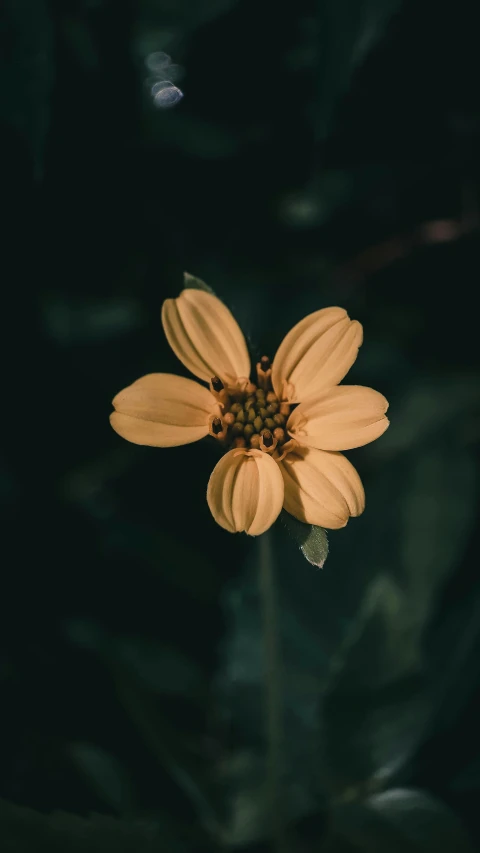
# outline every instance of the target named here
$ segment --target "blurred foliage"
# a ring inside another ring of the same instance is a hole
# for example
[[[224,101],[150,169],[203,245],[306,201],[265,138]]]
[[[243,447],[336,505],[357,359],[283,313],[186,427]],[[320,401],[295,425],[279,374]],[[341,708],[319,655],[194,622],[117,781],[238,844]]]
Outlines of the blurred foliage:
[[[50,118],[54,70],[54,52],[53,23],[44,0],[5,0],[0,11],[0,34],[2,49],[0,55],[0,119],[2,123],[14,128],[18,135],[28,144],[36,177],[42,176],[45,151],[45,140]]]
[[[284,736],[281,781],[289,851],[334,853],[479,850],[480,740],[479,731],[480,588],[478,582],[478,453],[480,426],[478,323],[473,303],[478,285],[479,106],[476,12],[473,2],[323,0],[291,6],[240,0],[189,2],[153,0],[5,0],[0,9],[3,240],[4,323],[3,428],[0,486],[4,527],[0,676],[2,696],[0,850],[198,851],[232,847],[253,853],[266,848],[263,630],[258,581],[258,542],[217,529],[205,504],[206,483],[217,456],[209,443],[159,452],[122,443],[108,425],[109,401],[118,390],[146,372],[184,372],[165,342],[160,323],[160,303],[181,290],[185,268],[201,278],[230,306],[246,332],[253,356],[273,354],[286,331],[306,313],[340,303],[365,327],[365,343],[347,381],[377,388],[390,400],[391,427],[378,442],[349,454],[365,482],[368,508],[344,530],[329,532],[327,562],[301,533],[274,526],[273,544],[279,600]],[[155,109],[147,59],[158,50],[171,55],[184,97],[172,110]]]

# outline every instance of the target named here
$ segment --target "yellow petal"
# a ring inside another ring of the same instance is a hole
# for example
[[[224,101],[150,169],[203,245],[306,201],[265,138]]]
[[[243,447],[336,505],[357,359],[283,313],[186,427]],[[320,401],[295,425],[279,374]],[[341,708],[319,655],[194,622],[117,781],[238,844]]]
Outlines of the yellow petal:
[[[218,413],[218,404],[209,390],[195,381],[170,374],[150,374],[141,378],[115,396],[113,404],[116,411],[109,418],[114,430],[125,439],[136,444],[163,447],[177,446],[196,441],[208,434],[210,416]]]
[[[282,342],[275,356],[272,367],[272,380],[275,393],[281,398],[293,403],[299,403],[313,396],[317,396],[325,390],[339,383],[344,377],[354,362],[363,339],[362,325],[358,322],[350,320],[345,310],[338,307],[329,307],[310,314],[291,329]]]
[[[388,402],[381,394],[370,388],[359,386],[337,386],[322,395],[296,407],[290,416],[287,425],[287,429],[290,435],[303,445],[330,451],[346,450],[362,446],[377,439],[387,429],[389,422],[385,415],[388,408]]]
[[[364,512],[365,498],[363,487],[357,471],[341,453],[330,452],[309,448],[298,447],[287,455],[280,465],[284,481],[285,491],[284,508],[291,514],[301,521],[331,529],[335,529],[345,526],[350,516],[356,516]]]
[[[183,290],[178,298],[165,300],[162,309],[162,323],[168,342],[179,359],[197,377],[207,382],[216,375],[226,384],[234,384],[238,378],[248,378],[250,373],[250,361],[244,336],[239,326],[226,306],[214,295],[200,290],[187,288]]]
[[[274,523],[282,508],[284,496],[283,481],[279,466],[269,455],[258,450],[239,449],[230,451],[222,457],[214,469],[208,483],[207,496],[208,505],[217,523],[230,532],[245,532],[251,535],[258,535],[264,532]]]

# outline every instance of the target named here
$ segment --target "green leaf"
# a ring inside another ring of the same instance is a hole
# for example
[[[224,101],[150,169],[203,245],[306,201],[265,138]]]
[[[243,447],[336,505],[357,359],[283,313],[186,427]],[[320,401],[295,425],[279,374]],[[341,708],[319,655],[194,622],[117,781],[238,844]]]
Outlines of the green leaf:
[[[303,554],[309,563],[319,568],[323,568],[328,555],[328,540],[326,530],[318,526],[310,525],[299,521],[283,509],[280,517],[292,537],[296,542]]]
[[[2,849],[5,853],[23,850],[48,851],[52,853],[127,853],[153,853],[172,848],[161,827],[156,823],[149,821],[126,821],[100,815],[93,815],[86,819],[69,813],[57,812],[47,815],[0,800],[0,818]]]
[[[364,61],[384,34],[390,21],[400,5],[400,0],[341,0],[324,0],[318,4],[318,21],[316,29],[318,38],[317,54],[320,80],[318,88],[316,118],[318,139],[323,140],[329,134],[338,102],[348,89],[355,71]]]
[[[455,438],[460,437],[460,445],[465,446],[465,428],[475,422],[479,401],[478,377],[459,374],[455,374],[451,377],[418,376],[395,402],[395,429],[387,431],[379,442],[373,444],[370,451],[375,458],[383,459],[395,457],[403,453],[411,454],[421,446],[428,447],[432,445],[432,439],[438,440],[439,434],[448,430]]]
[[[473,847],[463,826],[455,813],[442,802],[421,790],[395,788],[372,796],[362,803],[353,803],[337,806],[333,811],[333,821],[336,834],[355,844],[357,849],[366,853],[446,853],[473,853]]]
[[[74,742],[68,747],[68,751],[73,761],[98,795],[119,814],[124,814],[133,810],[134,804],[133,786],[128,775],[118,759],[99,746],[86,742]]]
[[[153,680],[151,670],[154,660],[144,661],[142,670],[141,657],[143,642],[139,638],[137,649],[128,648],[129,640],[122,641],[91,625],[76,619],[68,624],[68,633],[73,641],[96,652],[109,668],[115,683],[115,691],[121,704],[133,722],[148,749],[194,807],[202,824],[207,831],[216,837],[221,834],[220,823],[213,800],[210,762],[204,757],[201,747],[194,738],[188,737],[163,714],[152,689],[157,693],[162,686],[159,672],[160,683]],[[79,744],[72,756],[92,782],[95,776],[97,792],[118,809],[118,799],[125,796],[125,778],[116,780],[118,786],[114,789],[112,776],[117,768],[107,766],[108,755],[92,754],[92,748],[88,752],[88,745]],[[167,673],[175,663],[175,658],[168,662]],[[180,681],[185,678],[186,672],[180,674]],[[190,686],[195,683],[195,671]],[[181,685],[172,685],[176,689]]]
[[[215,295],[213,289],[202,280],[184,271],[184,288],[204,290],[202,291]]]
[[[62,22],[62,29],[67,48],[72,55],[75,61],[88,72],[96,71],[99,66],[99,52],[92,33],[89,29],[86,21],[82,20],[79,15],[73,16],[73,15],[65,18]]]
[[[210,788],[209,765],[169,722],[161,713],[151,694],[141,687],[120,662],[107,655],[106,658],[115,679],[116,691],[123,706],[135,724],[144,741],[161,765],[171,776],[194,807],[205,829],[215,837],[220,837],[221,831],[219,818],[211,798]]]
[[[202,687],[202,672],[196,663],[185,655],[177,648],[171,648],[150,638],[146,639],[140,636],[112,637],[112,650],[117,658],[130,669],[136,676],[140,684],[155,693],[194,697],[200,694]]]
[[[419,454],[409,471],[406,497],[401,508],[400,516],[403,526],[403,533],[400,545],[400,552],[409,586],[408,591],[417,624],[421,630],[429,617],[435,600],[434,595],[454,568],[460,564],[475,524],[475,497],[478,475],[470,449],[457,442],[453,443],[447,438],[431,444]]]
[[[415,753],[426,736],[433,714],[453,715],[466,699],[458,699],[461,687],[471,679],[457,677],[464,658],[454,652],[461,632],[458,622],[451,625],[443,641],[443,653],[438,651],[438,640],[426,642],[442,599],[442,590],[469,546],[475,522],[475,494],[477,474],[471,453],[456,422],[464,423],[469,416],[466,388],[454,395],[456,404],[443,403],[449,419],[438,419],[437,435],[429,416],[415,418],[415,410],[422,411],[422,396],[416,393],[416,406],[408,402],[409,418],[404,417],[400,404],[397,411],[405,426],[414,420],[418,427],[417,433],[409,432],[408,444],[397,440],[391,460],[385,459],[367,488],[368,510],[361,524],[356,526],[352,548],[343,534],[336,545],[335,558],[341,565],[353,556],[354,567],[345,566],[345,624],[343,640],[331,656],[331,678],[321,707],[323,760],[321,765],[326,787],[335,797],[353,789],[370,792],[401,781],[407,764],[415,759]],[[465,411],[465,419],[455,417],[454,411]],[[432,642],[429,662],[425,650]],[[441,731],[449,727],[444,717]],[[471,625],[476,622],[473,608]],[[392,496],[392,481],[397,494]]]
[[[0,120],[5,127],[13,130],[19,140],[26,140],[31,154],[37,179],[42,178],[45,142],[50,120],[50,105],[54,74],[54,42],[49,10],[44,0],[6,0],[1,9],[2,43],[9,46],[9,50],[2,50],[0,60],[0,78],[3,82],[0,86]]]
[[[357,794],[371,791],[399,772],[416,747],[423,733],[430,706],[426,700],[416,636],[410,625],[410,602],[392,577],[379,575],[369,585],[356,617],[351,623],[342,644],[331,660],[330,679],[322,705],[323,743],[323,758],[322,765],[326,787],[335,798],[353,792]]]
[[[141,13],[139,17],[142,25],[151,38],[157,34],[158,28],[166,25],[176,27],[170,39],[174,46],[178,43],[180,36],[175,33],[182,33],[183,40],[192,32],[196,32],[198,27],[226,13],[232,7],[236,5],[236,0],[210,0],[206,3],[202,0],[163,0],[161,6],[151,0],[147,0],[140,4]],[[158,41],[152,40],[150,50],[158,49]],[[169,42],[163,45],[168,48]]]
[[[204,160],[214,160],[231,158],[237,155],[240,147],[238,137],[224,126],[219,124],[195,119],[188,115],[180,115],[177,111],[174,122],[166,121],[164,116],[159,115],[159,111],[151,108],[146,115],[146,132],[148,137],[154,141],[160,140],[168,148],[177,150],[188,156]]]

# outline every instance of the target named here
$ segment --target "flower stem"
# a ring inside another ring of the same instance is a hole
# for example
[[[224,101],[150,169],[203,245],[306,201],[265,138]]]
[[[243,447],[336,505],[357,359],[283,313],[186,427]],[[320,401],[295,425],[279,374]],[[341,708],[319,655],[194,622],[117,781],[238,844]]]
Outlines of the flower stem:
[[[260,536],[260,575],[259,579],[264,639],[265,716],[267,751],[266,771],[267,809],[269,828],[273,850],[277,853],[284,853],[286,847],[284,809],[281,780],[282,776],[282,758],[283,736],[280,667],[280,652],[274,568],[272,554],[271,535],[269,531]]]

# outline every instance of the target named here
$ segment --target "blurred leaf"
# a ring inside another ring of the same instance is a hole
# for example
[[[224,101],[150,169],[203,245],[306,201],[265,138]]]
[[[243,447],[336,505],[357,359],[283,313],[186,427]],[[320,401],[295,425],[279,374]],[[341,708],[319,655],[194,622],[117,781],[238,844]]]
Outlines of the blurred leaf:
[[[454,445],[447,439],[437,442],[417,455],[408,475],[406,497],[401,510],[402,534],[400,541],[400,555],[407,584],[412,615],[420,631],[429,615],[445,578],[459,563],[468,544],[468,538],[476,519],[475,495],[477,474],[473,458],[468,448]]]
[[[478,416],[480,406],[480,390],[477,376],[457,375],[450,377],[441,377],[436,380],[429,377],[421,377],[406,389],[400,398],[391,402],[392,425],[382,438],[372,446],[372,454],[383,458],[408,451],[432,438],[437,438],[440,432],[449,429],[461,438],[465,423]]]
[[[79,17],[67,17],[62,21],[63,29],[63,34],[69,50],[77,63],[86,70],[90,72],[97,70],[99,65],[99,57],[97,47],[91,33],[88,28],[87,23]]]
[[[446,653],[443,663],[437,659],[436,663],[444,676],[441,680],[443,695],[440,701],[445,700],[445,693],[449,692],[451,697],[455,678],[461,675],[463,684],[457,685],[455,699],[459,704],[467,702],[469,695],[478,687],[478,653],[480,634],[480,592],[475,578],[473,582],[475,586],[475,594],[467,595],[467,601],[462,600],[463,607],[452,608],[450,624],[450,637],[454,642],[448,643],[448,635],[445,639],[447,644]],[[448,665],[445,667],[445,660],[448,656]]]
[[[364,802],[341,805],[334,809],[333,818],[336,831],[366,853],[440,853],[473,853],[473,848],[464,828],[455,814],[442,802],[419,790],[398,788],[389,790],[372,796]]]
[[[452,600],[447,587],[446,596],[449,606],[441,610],[437,616],[429,637],[428,648],[428,661],[430,669],[430,677],[434,685],[434,696],[435,712],[430,735],[444,736],[447,731],[452,731],[478,687],[478,653],[480,645],[480,590],[474,576],[471,575],[470,590],[466,590],[460,598]],[[480,784],[480,763],[474,760],[452,783],[452,787],[475,787],[473,781],[476,775]],[[467,782],[471,772],[471,783]]]
[[[184,288],[199,289],[214,295],[213,289],[202,280],[184,271]]]
[[[123,638],[112,638],[113,650],[120,659],[128,665],[145,687],[157,693],[188,696],[198,693],[202,685],[202,672],[195,662],[185,656],[179,649],[167,647],[151,639],[136,636]]]
[[[107,544],[114,553],[128,554],[145,560],[155,573],[159,573],[162,579],[198,601],[206,602],[216,595],[215,566],[199,549],[195,549],[192,543],[183,538],[175,537],[171,532],[126,520],[113,519]]]
[[[145,742],[162,766],[167,770],[193,806],[205,829],[218,839],[222,834],[216,811],[212,804],[209,793],[209,764],[196,754],[183,734],[163,717],[150,695],[138,685],[135,679],[115,660],[110,660],[111,669],[114,676],[118,694],[126,710],[132,718]]]
[[[332,833],[322,844],[320,848],[320,853],[361,853],[358,846],[353,844],[343,837],[339,837],[339,835]]]
[[[323,568],[325,562],[328,555],[328,540],[326,531],[322,528],[317,526],[302,523],[284,510],[282,509],[281,518],[291,536],[293,537],[308,562],[319,568]]]
[[[352,202],[354,182],[353,173],[343,170],[323,169],[321,175],[316,177],[305,187],[295,193],[290,193],[281,200],[279,214],[289,227],[302,228],[318,227],[327,221],[340,208],[348,201]]]
[[[65,628],[67,635],[72,642],[85,649],[98,651],[104,645],[106,634],[104,628],[93,622],[79,619],[71,619],[66,622]]]
[[[164,0],[159,8],[156,0],[141,0],[140,5],[142,13],[149,19],[149,28],[155,20],[162,20],[168,23],[172,22],[193,29],[214,18],[227,12],[229,8],[235,4],[237,0],[210,0],[206,3],[199,0]]]
[[[364,61],[367,55],[384,34],[389,22],[400,5],[400,0],[320,0],[317,4],[318,11],[317,30],[319,42],[318,52],[319,60],[319,77],[318,102],[316,107],[317,133],[319,140],[324,139],[330,130],[334,112],[339,100],[348,89],[355,69]]]
[[[234,848],[240,845],[247,845],[263,837],[268,832],[265,811],[265,765],[264,756],[256,754],[250,749],[231,750],[218,767],[218,786],[222,796],[226,817],[223,839],[225,844]]]
[[[97,745],[84,742],[76,742],[69,745],[68,751],[74,762],[95,790],[99,797],[119,814],[131,812],[134,806],[134,796],[132,783],[120,762],[112,755]]]
[[[221,158],[230,158],[238,154],[240,143],[240,138],[224,125],[205,120],[201,120],[180,111],[163,113],[155,109],[149,96],[148,104],[144,117],[145,132],[151,137],[154,142],[174,151],[180,151],[187,155],[208,160],[217,160]],[[188,93],[188,76],[184,86],[186,95]]]
[[[421,673],[421,664],[414,634],[410,631],[409,602],[392,579],[382,575],[371,582],[361,608],[331,664],[330,682],[325,694],[322,709],[323,731],[323,763],[326,784],[335,797],[350,792],[358,796],[383,784],[393,775],[399,772],[422,736],[429,708]]]
[[[2,44],[6,47],[0,53],[0,121],[6,126],[14,128],[21,140],[26,140],[31,152],[37,178],[42,176],[45,140],[50,118],[50,102],[54,73],[52,28],[48,8],[43,0],[4,0],[0,9],[0,21],[2,33]]]
[[[155,664],[153,658],[146,664],[141,655],[148,654],[148,642],[137,637],[138,642],[119,639],[108,635],[104,629],[81,620],[70,620],[66,627],[70,638],[79,645],[94,651],[103,659],[113,676],[118,697],[135,725],[140,735],[163,769],[167,771],[194,808],[205,828],[218,837],[221,831],[216,812],[210,799],[211,775],[209,762],[202,754],[198,744],[179,727],[174,725],[163,715],[152,691],[162,692],[162,673],[154,674]],[[93,778],[97,770],[102,774],[102,783],[110,786],[110,796],[118,799],[119,791],[113,792],[110,778],[114,768],[108,765],[108,756],[93,755],[84,749],[75,755]],[[175,662],[175,656],[170,656],[167,671]],[[162,655],[159,645],[153,653]],[[190,670],[186,677],[192,678]]]
[[[145,321],[140,304],[132,298],[115,297],[108,300],[89,300],[84,297],[80,300],[74,300],[61,294],[48,294],[43,307],[43,318],[48,334],[58,343],[65,346],[87,345],[92,342],[102,341],[126,335],[142,326]]]
[[[348,618],[343,639],[332,657],[330,678],[321,711],[327,788],[337,795],[348,790],[361,794],[385,785],[387,780],[399,782],[445,696],[451,695],[454,702],[458,691],[454,687],[460,664],[451,644],[461,640],[462,630],[458,625],[450,630],[443,655],[438,652],[438,642],[432,655],[440,662],[437,668],[430,664],[427,688],[425,640],[446,582],[464,556],[475,524],[477,471],[470,448],[463,440],[461,429],[478,398],[470,383],[452,382],[416,386],[396,408],[391,427],[393,455],[384,461],[367,490],[368,510],[352,531],[352,544],[337,538],[331,558],[341,563],[355,553],[355,569],[349,575],[349,589],[345,589],[344,611],[347,615],[356,576],[360,581],[356,605]],[[378,459],[380,455],[375,447],[365,449],[363,458]],[[455,659],[456,664],[450,668],[447,661]],[[436,423],[430,411],[438,412]]]
[[[99,815],[93,815],[87,819],[71,814],[59,812],[47,815],[0,800],[0,817],[2,853],[17,853],[17,851],[35,851],[49,853],[136,853],[155,853],[172,848],[168,838],[167,842],[162,828],[153,822],[127,821]]]
[[[476,756],[473,760],[456,775],[452,783],[452,790],[462,794],[466,792],[478,791],[480,788],[480,756]]]

